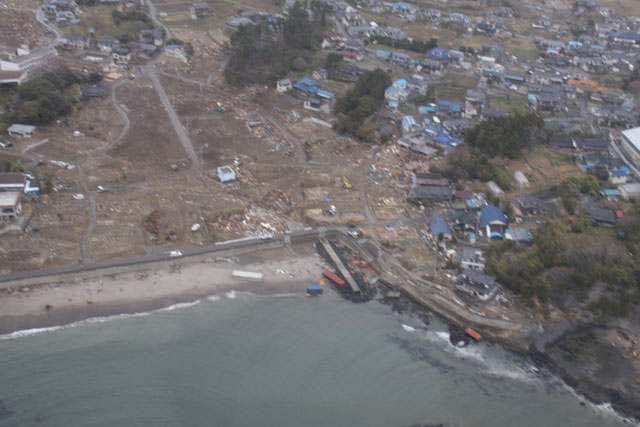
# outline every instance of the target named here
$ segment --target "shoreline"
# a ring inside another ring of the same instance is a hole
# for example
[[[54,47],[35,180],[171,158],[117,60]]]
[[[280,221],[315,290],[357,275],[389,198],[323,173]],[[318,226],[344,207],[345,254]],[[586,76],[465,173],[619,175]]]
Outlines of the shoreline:
[[[213,257],[220,254],[205,254],[137,265],[126,268],[98,270],[94,269],[68,276],[51,276],[52,281],[39,276],[29,281],[18,279],[12,293],[6,293],[12,282],[5,282],[0,295],[0,335],[9,336],[17,332],[66,326],[92,319],[151,313],[180,304],[192,303],[208,297],[232,291],[247,292],[258,295],[290,294],[302,296],[306,295],[306,285],[323,280],[322,271],[331,267],[315,249],[315,244],[297,244],[292,246],[266,247],[238,252],[227,258]],[[549,355],[550,341],[538,348],[533,344],[526,349],[500,338],[496,343],[529,357],[552,371],[576,392],[595,404],[608,404],[621,415],[637,420],[638,414],[633,404],[629,405],[614,389],[604,389],[591,381],[577,381]],[[456,321],[436,311],[426,302],[403,292],[402,298],[425,309],[451,326],[456,326]],[[263,272],[263,282],[241,281],[230,276],[233,269]],[[324,287],[329,297],[341,298],[331,284]],[[570,327],[564,335],[572,335],[577,331]]]
[[[259,295],[288,294],[306,295],[306,283],[316,283],[322,280],[321,272],[327,267],[320,257],[312,253],[297,252],[295,256],[288,256],[284,250],[273,249],[238,257],[237,262],[231,263],[210,258],[150,267],[146,266],[130,271],[99,276],[80,276],[71,280],[46,281],[35,285],[21,285],[8,294],[6,289],[0,296],[0,336],[24,330],[62,326],[92,318],[151,312],[177,304],[193,302],[213,295],[231,291],[248,292]],[[263,281],[259,282],[234,279],[230,275],[233,269],[240,269],[263,273]],[[326,291],[332,286],[325,286]]]

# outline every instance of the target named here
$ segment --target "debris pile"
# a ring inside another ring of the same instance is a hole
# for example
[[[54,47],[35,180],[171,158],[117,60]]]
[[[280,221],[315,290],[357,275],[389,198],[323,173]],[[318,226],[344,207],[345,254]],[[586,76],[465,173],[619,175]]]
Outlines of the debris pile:
[[[214,232],[230,232],[245,237],[269,237],[276,233],[283,233],[287,228],[285,223],[278,217],[260,208],[252,208],[239,213],[232,214],[228,216],[221,216],[215,220],[210,220],[207,227]]]

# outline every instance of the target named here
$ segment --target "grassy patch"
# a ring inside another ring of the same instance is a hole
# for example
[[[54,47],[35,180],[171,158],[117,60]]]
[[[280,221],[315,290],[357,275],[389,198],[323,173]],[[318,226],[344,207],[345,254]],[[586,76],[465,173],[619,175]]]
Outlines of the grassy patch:
[[[489,97],[489,108],[505,111],[511,113],[527,114],[528,110],[527,104],[528,106],[527,98],[522,96],[515,96],[511,95],[508,97],[503,98],[497,97]]]

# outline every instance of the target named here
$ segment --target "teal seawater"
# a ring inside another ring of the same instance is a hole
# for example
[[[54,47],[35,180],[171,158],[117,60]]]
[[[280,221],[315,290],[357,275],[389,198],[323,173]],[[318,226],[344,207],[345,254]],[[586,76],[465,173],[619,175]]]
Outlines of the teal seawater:
[[[124,316],[107,321],[89,322],[35,334],[18,334],[0,341],[0,426],[390,426],[405,426],[444,423],[460,426],[617,426],[625,423],[605,405],[587,404],[554,376],[543,370],[537,374],[526,358],[485,342],[462,349],[450,345],[445,325],[435,319],[427,328],[416,319],[394,313],[381,303],[354,304],[329,296],[319,298],[262,296],[228,292],[190,306],[138,316]]]

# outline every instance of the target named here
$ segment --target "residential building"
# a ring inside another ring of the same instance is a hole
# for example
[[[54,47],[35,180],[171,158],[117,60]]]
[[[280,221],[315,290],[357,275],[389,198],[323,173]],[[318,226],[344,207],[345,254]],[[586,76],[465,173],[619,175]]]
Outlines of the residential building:
[[[614,211],[606,209],[602,209],[595,206],[592,206],[587,209],[590,219],[595,223],[602,226],[612,227],[616,225],[617,217]]]
[[[458,288],[467,293],[478,298],[480,301],[486,301],[492,298],[498,290],[498,285],[494,277],[473,269],[467,268],[458,275]]]
[[[506,229],[504,235],[505,239],[513,241],[517,243],[521,243],[528,244],[532,242],[532,237],[530,233],[526,229],[518,227],[511,227]]]
[[[162,46],[164,43],[164,39],[165,35],[164,30],[160,29],[142,29],[139,35],[140,41],[145,43],[152,44],[156,46]]]
[[[92,86],[85,87],[82,91],[82,95],[86,98],[100,99],[106,97],[109,91],[107,87],[99,85],[90,85]]]
[[[27,177],[23,173],[11,172],[2,172],[0,175],[0,192],[22,192],[26,185],[27,181]]]
[[[90,40],[88,36],[84,35],[78,35],[72,34],[67,37],[67,47],[74,50],[82,50],[89,49],[90,45]]]
[[[395,52],[391,52],[390,59],[389,58],[390,63],[404,67],[410,67],[414,65],[415,65],[415,61],[408,55],[400,53]]]
[[[115,64],[122,65],[127,65],[131,58],[130,49],[127,47],[117,47],[112,49],[112,57]]]
[[[36,128],[35,126],[20,124],[11,124],[7,129],[8,134],[12,136],[25,137],[31,137]]]
[[[0,60],[0,85],[18,85],[24,81],[26,76],[24,72],[20,68],[17,64],[7,61]]]
[[[428,88],[428,84],[423,78],[414,76],[413,77],[406,79],[407,83],[407,87],[410,91],[415,92],[421,95],[426,95]]]
[[[424,139],[417,136],[410,136],[398,140],[397,144],[413,151],[424,155],[428,158],[434,157],[437,153],[438,150],[428,145]]]
[[[110,53],[111,53],[113,48],[115,47],[119,47],[119,40],[107,38],[105,39],[99,39],[96,41],[96,45],[101,52]]]
[[[315,69],[312,73],[312,77],[317,80],[325,80],[327,79],[329,75],[328,71],[323,68],[317,68],[319,69]]]
[[[622,196],[627,199],[638,199],[640,196],[640,184],[636,183],[630,183],[626,184],[621,184],[618,188],[620,191]]]
[[[627,169],[621,169],[623,168],[619,169],[616,169],[610,170],[609,175],[610,173],[610,180],[612,184],[616,184],[617,185],[622,184],[626,184],[630,178],[629,173]]]
[[[466,93],[465,100],[465,117],[470,118],[477,116],[482,109],[486,102],[486,96],[484,92],[478,91],[472,89],[468,89]]]
[[[428,221],[429,227],[434,238],[441,240],[453,240],[453,234],[448,224],[444,219],[444,218],[438,215],[435,215],[427,219]]]
[[[398,79],[392,83],[392,85],[385,90],[385,102],[387,103],[388,107],[395,110],[399,107],[399,103],[407,99],[410,93],[410,91],[407,86],[407,81],[404,79]]]
[[[464,247],[464,248],[458,259],[461,268],[465,269],[471,269],[479,271],[483,271],[485,267],[485,259],[482,250],[477,248],[469,247]]]
[[[575,138],[576,147],[580,150],[585,151],[596,151],[605,152],[609,150],[609,141],[604,138]]]
[[[281,79],[283,80],[278,80],[276,83],[276,87],[277,91],[283,93],[289,91],[292,87],[292,83],[290,79]]]
[[[575,142],[573,138],[568,136],[554,136],[549,139],[549,144],[551,148],[558,150],[574,150],[577,148]]]
[[[330,111],[330,105],[324,99],[324,101],[318,98],[313,97],[305,100],[302,106],[306,109],[314,111],[319,111],[329,115]]]
[[[509,83],[519,85],[524,84],[526,81],[526,75],[524,72],[509,70],[504,72],[504,80]]]
[[[547,207],[544,201],[537,197],[532,195],[528,195],[524,196],[521,196],[514,199],[510,202],[513,208],[514,212],[517,216],[535,216],[546,215],[547,211]]]
[[[247,26],[253,26],[257,24],[245,16],[242,16],[231,19],[224,24],[224,29],[230,32],[234,32],[238,30],[240,26],[244,25]]]
[[[486,235],[488,239],[497,238],[502,239],[508,223],[506,215],[498,207],[491,205],[481,208],[480,215],[481,221],[486,231]]]
[[[0,195],[0,221],[10,221],[18,217],[22,213],[21,196],[21,192],[2,192]]]
[[[184,49],[182,45],[172,44],[170,45],[166,45],[165,48],[165,54],[169,57],[174,58],[186,63],[187,59],[185,55]]]
[[[417,199],[423,199],[437,201],[450,201],[453,197],[453,193],[448,180],[439,175],[427,174],[415,174],[412,185],[410,190],[411,196]]]
[[[193,20],[200,19],[208,18],[210,15],[210,7],[208,3],[204,2],[197,2],[190,6],[190,15]]]

